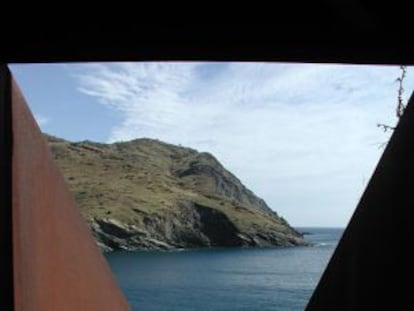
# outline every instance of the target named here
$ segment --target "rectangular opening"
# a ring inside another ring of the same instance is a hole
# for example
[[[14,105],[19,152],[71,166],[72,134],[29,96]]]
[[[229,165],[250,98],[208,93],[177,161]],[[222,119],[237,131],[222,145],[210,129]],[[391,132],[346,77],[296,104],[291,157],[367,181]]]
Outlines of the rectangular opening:
[[[394,82],[400,75],[399,67],[345,65],[254,63],[165,63],[151,63],[15,65],[11,67],[42,129],[46,133],[52,152],[102,249],[112,251],[105,254],[120,285],[134,310],[224,310],[302,310],[310,297],[372,173],[390,133],[383,133],[377,124],[394,125],[398,85]],[[307,246],[296,232],[302,233],[311,246]],[[407,85],[413,83],[408,75]]]

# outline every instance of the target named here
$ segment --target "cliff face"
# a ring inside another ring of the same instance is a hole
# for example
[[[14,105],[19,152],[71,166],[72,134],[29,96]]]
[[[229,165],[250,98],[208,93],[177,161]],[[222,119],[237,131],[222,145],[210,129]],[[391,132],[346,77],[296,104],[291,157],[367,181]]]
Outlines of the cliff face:
[[[228,171],[209,153],[200,153],[192,149],[180,147],[149,139],[140,139],[128,142],[109,144],[100,144],[87,141],[74,143],[46,135],[52,153],[79,205],[82,213],[89,225],[99,245],[103,250],[168,249],[174,248],[235,246],[240,247],[260,247],[306,245],[303,237],[267,206],[265,202],[248,189],[232,174]]]

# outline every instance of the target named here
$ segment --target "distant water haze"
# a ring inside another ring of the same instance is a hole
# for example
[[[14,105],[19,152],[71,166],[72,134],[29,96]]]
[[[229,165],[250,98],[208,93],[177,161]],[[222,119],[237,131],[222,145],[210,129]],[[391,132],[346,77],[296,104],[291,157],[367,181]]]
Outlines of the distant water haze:
[[[73,141],[89,140],[101,142],[125,141],[137,138],[147,137],[212,153],[227,168],[242,180],[244,184],[294,226],[344,227],[350,218],[383,150],[380,145],[388,140],[390,133],[382,133],[376,123],[395,124],[395,109],[398,85],[395,81],[400,73],[398,66],[377,66],[265,63],[167,62],[136,63],[44,64],[11,65],[11,69],[23,91],[43,131]],[[409,67],[403,97],[408,97],[414,81]]]

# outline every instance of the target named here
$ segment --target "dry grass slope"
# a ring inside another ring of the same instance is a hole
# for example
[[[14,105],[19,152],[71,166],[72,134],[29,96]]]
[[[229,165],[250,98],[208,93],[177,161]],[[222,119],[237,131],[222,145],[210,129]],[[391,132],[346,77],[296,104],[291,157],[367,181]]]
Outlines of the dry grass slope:
[[[53,155],[80,207],[83,215],[91,227],[101,247],[108,250],[119,249],[163,248],[217,246],[256,246],[299,245],[306,244],[300,235],[267,206],[265,202],[244,186],[234,175],[229,172],[210,154],[149,139],[141,139],[111,144],[103,144],[86,141],[73,143],[45,134]],[[220,215],[224,221],[221,234],[226,237],[233,229],[233,238],[224,243],[220,237],[214,236],[211,228],[218,220],[211,215]]]

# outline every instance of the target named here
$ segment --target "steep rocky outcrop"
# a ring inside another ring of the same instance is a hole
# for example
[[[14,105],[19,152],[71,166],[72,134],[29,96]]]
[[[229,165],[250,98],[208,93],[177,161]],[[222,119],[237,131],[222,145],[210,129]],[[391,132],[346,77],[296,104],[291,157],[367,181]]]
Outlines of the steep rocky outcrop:
[[[109,144],[101,144],[88,141],[73,143],[49,135],[45,135],[56,161],[63,173],[99,246],[104,250],[168,249],[202,247],[261,247],[307,245],[302,235],[293,228],[261,199],[243,185],[238,178],[225,169],[215,157],[210,154],[149,139],[139,139],[128,142]]]

